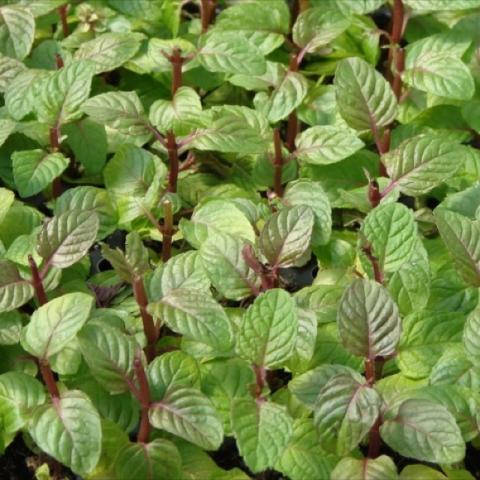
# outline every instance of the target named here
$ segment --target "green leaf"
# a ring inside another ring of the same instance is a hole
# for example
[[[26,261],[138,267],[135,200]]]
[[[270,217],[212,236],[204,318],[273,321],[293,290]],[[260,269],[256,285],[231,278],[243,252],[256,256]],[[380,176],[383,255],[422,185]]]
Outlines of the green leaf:
[[[336,460],[333,456],[327,455],[323,452],[318,443],[317,434],[311,419],[303,418],[294,420],[293,427],[293,433],[288,444],[275,465],[275,470],[279,471],[292,480],[309,480],[329,478]]]
[[[230,32],[213,30],[201,39],[199,46],[198,60],[205,69],[211,72],[218,72],[234,74],[238,73],[242,74],[261,75],[266,72],[266,62],[264,58],[248,40],[234,32]]]
[[[15,195],[13,191],[0,187],[0,225],[6,216],[15,199]]]
[[[310,207],[314,215],[314,222],[312,234],[312,246],[317,246],[326,244],[330,239],[332,227],[332,215],[330,203],[328,197],[321,186],[320,182],[314,182],[306,178],[302,178],[289,183],[283,195],[283,202],[288,206],[305,206]]]
[[[317,430],[320,446],[326,451],[341,455],[345,455],[352,451],[366,436],[377,419],[380,411],[381,399],[378,393],[367,383],[359,382],[352,376],[348,374],[341,374],[330,379],[320,391],[316,400],[314,411],[314,423]]]
[[[188,148],[195,148],[199,150],[210,150],[227,153],[258,154],[263,153],[267,150],[268,142],[271,137],[268,131],[268,125],[263,117],[253,110],[246,107],[236,106],[226,106],[222,107],[214,107],[209,110],[208,127],[198,129],[193,136]]]
[[[293,41],[298,46],[306,53],[311,53],[317,51],[329,43],[343,33],[350,25],[351,19],[338,11],[327,10],[321,7],[308,8],[299,15],[293,26]]]
[[[30,423],[29,432],[35,442],[42,450],[80,475],[84,475],[92,471],[99,461],[101,450],[101,439],[102,435],[100,417],[88,398],[84,393],[76,390],[71,390],[64,393],[55,404],[47,404],[36,409]]]
[[[346,289],[339,303],[338,318],[338,326],[341,339],[345,348],[356,355],[372,359],[379,356],[386,356],[394,354],[400,338],[401,325],[398,310],[385,287],[372,280],[357,279]]]
[[[174,386],[199,387],[200,383],[200,371],[199,366],[194,358],[180,351],[175,351],[163,354],[152,361],[148,367],[148,376],[150,388],[154,399],[161,400],[167,390]]]
[[[198,390],[191,388],[180,386],[170,388],[160,402],[154,402],[150,408],[149,413],[150,422],[154,427],[167,431],[207,450],[214,450],[218,449],[223,440],[223,430],[221,422],[210,400]]]
[[[437,226],[443,241],[453,258],[456,266],[464,281],[468,284],[476,287],[480,287],[480,227],[477,221],[473,221],[457,213],[441,208],[437,208],[434,213]]]
[[[28,281],[23,279],[14,263],[7,260],[0,260],[0,312],[8,312],[20,307],[29,301],[34,296],[34,290],[32,285]]]
[[[391,418],[387,418],[380,429],[382,439],[394,450],[404,456],[415,459],[434,463],[444,463],[449,464],[462,461],[465,455],[465,444],[454,418],[445,407],[426,400],[406,400],[400,407],[397,414]]]
[[[200,290],[183,288],[179,288],[171,291],[158,302],[150,305],[150,310],[152,314],[160,318],[174,331],[183,335],[187,338],[205,343],[221,352],[229,351],[233,345],[233,332],[228,317],[223,309],[211,296]]]
[[[66,268],[72,265],[84,257],[94,242],[96,238],[99,226],[98,218],[95,213],[87,211],[82,211],[73,209],[54,217],[45,223],[39,235],[37,249],[40,256],[44,259],[45,265],[49,265],[61,268]]]
[[[201,246],[200,253],[201,263],[212,284],[217,291],[226,298],[232,300],[241,300],[251,295],[253,290],[257,287],[258,280],[256,275],[246,262],[243,256],[243,249],[247,242],[235,236],[218,232],[214,232],[208,236],[206,241]]]
[[[312,209],[306,206],[293,206],[295,207],[284,208],[272,215],[266,223],[260,235],[259,242],[260,249],[267,259],[271,266],[276,268],[283,267],[297,266],[306,262],[305,255],[309,249],[312,235],[314,220]]]
[[[200,97],[195,90],[189,87],[180,87],[176,92],[172,100],[165,100],[161,99],[154,102],[150,108],[149,118],[151,123],[161,132],[164,133],[171,130],[177,135],[187,135],[193,128],[202,126],[202,107]]]
[[[298,328],[298,319],[294,300],[286,291],[279,289],[272,289],[257,297],[254,302],[248,309],[244,315],[237,338],[237,352],[241,357],[258,366],[272,368],[280,365],[290,357],[294,349]]]
[[[167,263],[159,265],[155,270],[150,281],[150,285],[149,290],[153,301],[158,301],[172,290],[179,288],[193,288],[204,291],[208,291],[210,287],[210,283],[198,252],[194,251],[188,251],[177,255],[168,260]]]
[[[324,126],[315,126],[303,131],[296,139],[296,149],[294,154],[300,162],[321,165],[326,165],[338,162],[352,155],[363,147],[364,143],[350,130],[340,128],[326,125]]]
[[[244,37],[264,55],[268,54],[283,44],[284,40],[284,35],[288,34],[289,28],[290,13],[287,7],[283,1],[274,0],[267,3],[256,0],[252,2],[232,4],[229,8],[223,10],[217,18],[215,22],[215,30],[229,32],[233,32]]]
[[[173,443],[165,439],[157,439],[145,444],[137,443],[129,443],[119,451],[115,464],[115,470],[116,478],[121,479],[138,479],[153,480],[167,478],[181,478],[181,458],[177,449]]]
[[[5,105],[10,116],[16,120],[20,120],[33,111],[35,100],[36,85],[42,77],[48,76],[48,72],[39,70],[26,70],[20,69],[20,72],[14,76],[15,81],[10,83],[5,90]],[[2,83],[2,63],[0,58],[0,87]],[[15,68],[12,68],[11,73],[15,72]]]
[[[372,248],[373,255],[378,259],[380,268],[384,271],[389,272],[394,272],[410,259],[414,251],[415,246],[417,242],[417,227],[412,210],[399,203],[383,203],[368,214],[362,225],[361,231]]]
[[[15,152],[12,156],[13,172],[15,183],[21,197],[30,197],[40,192],[50,185],[53,180],[61,175],[67,168],[70,160],[61,153],[49,153],[40,149]]]
[[[72,150],[76,160],[82,164],[87,175],[95,175],[101,172],[106,162],[107,148],[107,136],[104,126],[87,119],[80,120],[82,121],[67,125],[63,128],[63,132],[67,135],[67,143]]]
[[[140,47],[140,41],[144,35],[131,32],[125,33],[111,32],[109,33],[104,33],[89,41],[82,43],[75,53],[74,59],[87,59],[95,62],[95,73],[97,74],[113,70],[121,66],[129,60],[136,54]]]
[[[54,214],[58,216],[70,210],[77,210],[89,212],[93,212],[97,215],[99,222],[99,227],[97,235],[97,240],[103,239],[114,231],[117,226],[118,216],[113,204],[108,193],[103,189],[91,186],[81,186],[69,189],[58,198],[55,204]]]
[[[61,351],[77,334],[88,319],[94,303],[93,298],[89,295],[82,293],[69,293],[56,298],[38,308],[32,315],[29,323],[24,329],[22,333],[22,344],[23,348],[36,357],[47,359],[51,356]]]
[[[463,315],[459,313],[447,313],[422,311],[413,313],[403,319],[402,328],[402,334],[397,359],[400,370],[407,376],[413,378],[423,378],[429,375],[432,368],[446,348],[461,342],[464,323]]]
[[[317,333],[317,320],[314,312],[306,309],[297,308],[298,326],[298,330],[293,352],[288,362],[288,368],[295,372],[304,371],[308,368],[314,352]]]
[[[101,125],[106,125],[122,133],[133,137],[142,136],[146,136],[146,141],[150,138],[151,134],[147,126],[148,122],[146,118],[143,106],[136,92],[131,92],[115,91],[94,96],[83,103],[82,110],[88,115],[97,123]]]
[[[406,5],[415,10],[419,12],[429,12],[457,10],[467,10],[477,8],[480,4],[480,0],[451,0],[447,2],[443,0],[404,0]]]
[[[463,343],[466,351],[468,355],[476,364],[480,364],[480,309],[477,308],[469,314],[466,321],[463,334]]]
[[[46,77],[41,77],[36,92],[34,106],[39,121],[47,124],[53,127],[75,120],[81,117],[81,113],[80,109],[85,101],[89,97],[91,84],[94,73],[94,64],[88,60],[70,62],[68,65]]]
[[[398,476],[397,469],[392,459],[385,455],[381,455],[380,457],[376,458],[357,459],[348,457],[341,460],[336,466],[332,473],[332,478],[343,478],[351,480],[397,480]]]
[[[383,157],[383,161],[391,178],[391,184],[407,195],[416,196],[423,195],[442,182],[450,178],[460,167],[467,157],[468,150],[459,144],[447,141],[438,136],[420,135],[403,141],[398,148],[390,152]]]
[[[2,146],[10,135],[15,129],[15,122],[12,121],[8,119],[0,119],[0,147]]]
[[[349,126],[358,130],[374,130],[389,124],[395,119],[397,110],[397,102],[394,94],[389,84],[379,72],[361,58],[350,58],[341,61],[338,65],[335,76],[336,95],[339,112]]]
[[[20,342],[21,331],[23,326],[22,322],[22,318],[21,314],[17,311],[13,311],[9,312],[4,312],[0,313],[0,345],[14,345]],[[1,296],[1,286],[0,288],[0,298]],[[1,261],[0,264],[1,267]]]
[[[5,92],[10,85],[12,85],[13,80],[17,78],[21,73],[25,71],[25,67],[23,63],[19,61],[9,57],[5,56],[0,53],[0,92]]]
[[[268,468],[273,468],[285,449],[293,432],[293,419],[289,416],[284,407],[262,399],[246,399],[235,400],[232,406],[232,426],[239,450],[247,465],[254,472],[261,472]]]
[[[29,54],[34,40],[35,32],[35,20],[30,10],[20,5],[5,5],[0,8],[0,53],[4,54],[7,56],[22,60]]]
[[[128,391],[133,383],[133,363],[138,346],[135,341],[117,329],[106,325],[101,325],[89,324],[84,327],[78,335],[79,343],[83,357],[95,379],[107,390],[112,394],[116,394]]]
[[[275,123],[285,118],[301,104],[307,93],[308,89],[308,83],[304,76],[297,72],[287,71],[280,82],[276,86],[269,96],[266,92],[259,92],[254,99],[254,104],[257,110],[268,119],[269,123]]]

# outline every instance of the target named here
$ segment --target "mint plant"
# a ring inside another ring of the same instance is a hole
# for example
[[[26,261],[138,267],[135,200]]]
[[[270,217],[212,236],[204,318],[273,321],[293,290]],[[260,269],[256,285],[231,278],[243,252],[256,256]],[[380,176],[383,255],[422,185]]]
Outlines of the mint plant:
[[[48,479],[337,480],[480,479],[480,417],[480,153],[480,0],[3,0],[0,13],[0,477]]]

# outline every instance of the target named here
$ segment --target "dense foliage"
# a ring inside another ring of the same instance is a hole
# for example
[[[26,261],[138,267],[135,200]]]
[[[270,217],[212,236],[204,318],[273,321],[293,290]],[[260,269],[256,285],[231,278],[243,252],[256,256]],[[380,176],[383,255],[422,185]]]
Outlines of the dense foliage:
[[[0,0],[0,449],[0,477],[8,479],[13,457],[17,471],[28,468],[37,479],[242,480],[247,478],[306,480],[480,479],[480,416],[480,116],[480,0],[90,0]]]

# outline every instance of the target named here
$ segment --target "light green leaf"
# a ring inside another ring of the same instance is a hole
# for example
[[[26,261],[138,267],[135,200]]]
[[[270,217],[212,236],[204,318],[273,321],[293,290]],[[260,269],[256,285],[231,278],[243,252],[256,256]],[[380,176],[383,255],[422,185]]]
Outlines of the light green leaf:
[[[7,119],[0,119],[0,147],[4,144],[7,139],[14,130],[16,125],[14,121]]]
[[[465,10],[472,9],[476,8],[480,6],[480,0],[449,0],[448,2],[444,0],[404,0],[405,4],[411,8],[421,13],[430,12],[457,10]]]
[[[161,400],[169,388],[176,386],[193,387],[197,388],[200,384],[200,370],[196,360],[192,357],[180,351],[175,351],[163,354],[152,361],[148,367],[148,377],[153,399]]]
[[[35,32],[35,19],[29,9],[19,5],[5,5],[0,7],[0,53],[4,54],[7,56],[22,60],[29,54],[34,40]]]
[[[177,449],[173,443],[165,439],[158,438],[147,444],[135,443],[129,443],[119,451],[115,465],[115,470],[116,478],[121,479],[139,479],[152,480],[181,477],[181,458]]]
[[[334,456],[327,455],[323,452],[318,443],[317,434],[311,419],[303,418],[294,420],[292,435],[286,449],[282,453],[275,466],[275,470],[279,471],[292,480],[316,480],[325,478],[329,478],[336,460]]]
[[[408,262],[414,251],[415,246],[417,242],[417,227],[412,210],[399,203],[383,203],[368,214],[362,225],[361,231],[368,242],[371,246],[373,255],[378,259],[380,268],[387,272],[395,272],[403,263]]]
[[[400,146],[383,157],[383,161],[392,180],[392,186],[396,186],[402,193],[413,196],[423,195],[442,182],[450,178],[461,167],[462,163],[467,157],[467,149],[457,143],[446,141],[439,136],[420,135],[403,141]]]
[[[0,313],[0,345],[14,345],[20,342],[21,331],[23,326],[22,322],[22,318],[21,314],[17,311],[12,311],[8,312],[4,312]],[[0,299],[1,297],[1,286],[0,288]],[[2,266],[1,261],[0,266]]]
[[[201,65],[207,70],[211,72],[218,72],[234,74],[238,73],[242,74],[261,75],[266,72],[266,62],[263,56],[248,40],[234,32],[230,32],[214,30],[200,40],[198,59]]]
[[[229,351],[233,345],[233,332],[228,318],[222,307],[209,295],[204,291],[193,289],[179,288],[171,291],[158,302],[151,304],[149,308],[153,315],[160,318],[174,331],[181,334],[190,339],[202,342],[221,352]]]
[[[464,347],[470,359],[472,359],[476,364],[480,364],[480,308],[477,308],[468,315],[467,320],[465,324],[463,335],[463,341]]]
[[[4,219],[13,203],[15,198],[14,192],[5,188],[0,188],[0,224]]]
[[[267,149],[271,136],[268,132],[268,125],[264,117],[259,114],[255,111],[246,107],[238,106],[225,106],[223,107],[214,107],[208,110],[208,127],[198,129],[193,136],[189,144],[189,148],[195,148],[199,150],[210,150],[228,153],[257,154],[264,153]]]
[[[379,356],[387,356],[393,354],[399,341],[401,325],[398,310],[385,287],[372,280],[355,279],[345,291],[340,301],[338,309],[338,326],[341,339],[345,348],[356,355],[372,359]]]
[[[366,436],[377,419],[380,411],[381,399],[378,393],[368,384],[358,382],[352,375],[344,374],[331,378],[320,391],[316,400],[314,411],[314,423],[317,430],[320,446],[326,451],[341,455],[345,455],[352,451]]]
[[[113,204],[108,193],[105,189],[91,186],[81,186],[69,189],[58,198],[55,204],[54,214],[58,216],[70,210],[78,210],[82,211],[93,212],[97,215],[99,222],[99,227],[97,236],[97,240],[103,239],[114,231],[117,225],[118,216]]]
[[[355,14],[361,15],[372,12],[380,8],[385,2],[385,0],[357,0],[354,2],[345,2],[341,0],[309,0],[312,7],[322,6],[325,9],[333,9],[338,10],[346,15]]]
[[[210,400],[198,390],[191,388],[181,386],[170,388],[160,402],[154,402],[149,411],[150,422],[156,428],[165,430],[207,450],[214,450],[218,449],[223,440],[223,431],[222,424]]]
[[[346,122],[353,128],[360,130],[374,130],[389,124],[396,118],[397,104],[395,96],[389,84],[380,73],[365,61],[356,57],[343,60],[338,64],[335,76],[336,95],[339,112]]]
[[[329,43],[343,33],[350,25],[351,19],[338,11],[326,10],[321,5],[320,7],[308,8],[299,15],[293,26],[293,39],[294,43],[307,53],[315,52]]]
[[[84,475],[92,471],[99,461],[101,450],[101,441],[102,435],[100,417],[87,396],[82,392],[75,390],[71,390],[62,394],[56,404],[48,404],[38,408],[34,413],[29,426],[29,432],[36,444],[46,453],[72,469],[77,474]]]
[[[335,163],[352,155],[363,147],[364,143],[351,131],[333,126],[324,125],[326,126],[314,126],[300,133],[296,140],[296,150],[294,154],[300,162],[322,165]]]
[[[45,223],[39,235],[37,250],[40,256],[44,259],[45,265],[49,265],[61,268],[66,268],[72,265],[84,257],[94,242],[96,238],[99,226],[98,217],[94,212],[82,211],[73,209],[54,217]]]
[[[47,359],[51,356],[61,351],[77,334],[88,319],[94,303],[93,298],[89,295],[77,292],[63,295],[52,300],[38,308],[32,315],[29,324],[24,327],[22,334],[22,344],[23,348],[36,357]]]
[[[89,119],[84,119],[80,121],[72,124],[64,126],[63,132],[67,135],[67,143],[72,150],[76,160],[82,164],[87,175],[95,175],[101,172],[106,162],[107,148],[107,136],[104,126],[92,121]]]
[[[429,462],[450,464],[462,461],[465,455],[465,443],[453,416],[445,407],[427,400],[406,400],[400,407],[397,414],[392,418],[387,418],[380,429],[382,439],[395,451],[406,457]]]
[[[228,299],[235,300],[241,300],[252,295],[252,289],[256,288],[258,283],[257,276],[247,264],[243,256],[243,248],[248,244],[243,240],[235,236],[217,232],[212,232],[201,246],[200,255],[202,266],[216,290]]]
[[[246,399],[235,400],[232,406],[232,426],[239,450],[247,465],[254,472],[261,472],[268,468],[273,468],[285,449],[293,432],[293,420],[289,415],[284,407],[262,399]]]
[[[204,291],[208,291],[210,287],[210,281],[204,268],[198,251],[188,251],[177,255],[168,260],[167,263],[159,265],[155,270],[150,281],[150,285],[149,290],[153,301],[158,301],[172,290],[179,288],[193,288]]]
[[[34,290],[32,285],[21,277],[19,272],[15,264],[7,260],[0,260],[0,312],[8,312],[20,307],[29,301],[34,296]]]
[[[104,33],[89,41],[82,43],[74,55],[74,59],[87,59],[95,62],[95,73],[97,74],[113,70],[121,66],[129,60],[136,54],[140,47],[140,41],[144,35],[132,32],[124,33],[111,32]]]
[[[468,284],[476,287],[480,287],[480,226],[478,221],[473,221],[457,213],[441,208],[437,208],[434,213],[437,226],[443,241],[453,258],[456,266],[464,281]]]
[[[468,67],[458,58],[451,55],[447,55],[443,52],[430,51],[420,55],[410,69],[406,69],[402,75],[402,80],[407,84],[412,87],[425,92],[442,97],[458,100],[469,100],[473,96],[475,89],[474,79]]]
[[[403,374],[409,377],[417,379],[427,377],[431,370],[446,348],[461,342],[464,323],[463,315],[459,313],[447,313],[423,311],[413,313],[403,319],[402,328],[402,334],[397,359],[399,367]]]
[[[128,391],[133,383],[133,363],[138,346],[134,339],[126,335],[116,328],[103,325],[88,324],[82,329],[78,335],[79,344],[83,357],[95,379],[108,391],[112,394],[116,394]]]
[[[78,119],[81,115],[80,109],[90,93],[91,84],[94,73],[94,66],[93,62],[85,60],[72,62],[56,72],[52,72],[49,76],[41,77],[35,95],[34,109],[40,122],[48,124],[53,127]]]
[[[54,179],[58,177],[65,171],[69,164],[69,159],[65,157],[62,153],[49,153],[40,149],[35,150],[17,151],[12,155],[13,171],[15,182],[21,197],[29,197],[44,190]]]
[[[314,220],[312,209],[306,206],[295,206],[282,209],[270,217],[266,223],[260,235],[259,244],[261,250],[272,267],[287,267],[296,266],[307,261],[305,255],[310,246],[313,228]]]
[[[14,76],[15,81],[10,83],[9,84],[5,91],[5,102],[9,115],[16,120],[21,120],[33,110],[35,101],[36,86],[42,77],[48,76],[48,72],[39,70],[24,70]],[[2,59],[0,56],[0,85],[1,87],[2,67]]]
[[[150,108],[149,118],[151,123],[162,133],[172,130],[176,135],[187,135],[194,128],[202,125],[202,121],[201,117],[202,111],[201,99],[195,90],[189,87],[180,87],[176,92],[172,100],[158,100],[154,102]]]
[[[106,125],[126,135],[135,137],[140,136],[146,136],[146,141],[150,138],[151,134],[147,126],[148,122],[146,118],[143,106],[136,92],[115,91],[94,96],[83,103],[82,110],[96,122],[102,125]]]
[[[305,206],[310,207],[314,215],[314,222],[312,234],[312,246],[317,246],[326,244],[330,238],[332,226],[331,206],[328,197],[321,186],[320,182],[314,182],[307,178],[303,178],[289,183],[283,195],[283,202],[288,206]]]
[[[298,330],[298,319],[294,300],[286,291],[279,289],[272,289],[260,295],[248,309],[244,315],[237,338],[237,352],[241,357],[258,366],[272,368],[280,365],[288,359],[292,353],[294,348]]]
[[[397,480],[398,476],[397,469],[392,459],[384,454],[376,458],[355,459],[350,457],[344,458],[337,464],[331,475],[332,479],[339,479],[343,478],[351,480]]]

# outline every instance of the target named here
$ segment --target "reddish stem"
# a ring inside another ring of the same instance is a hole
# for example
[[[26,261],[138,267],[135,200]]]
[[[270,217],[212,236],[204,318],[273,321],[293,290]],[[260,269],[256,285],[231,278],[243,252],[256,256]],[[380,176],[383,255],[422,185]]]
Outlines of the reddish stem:
[[[134,276],[132,284],[135,298],[139,308],[143,324],[144,331],[147,341],[147,345],[145,349],[145,353],[149,363],[156,357],[156,343],[158,335],[153,318],[147,311],[148,300],[145,289],[142,277],[138,276]]]
[[[369,439],[368,458],[374,459],[378,457],[380,452],[380,426],[382,422],[380,415],[376,420],[370,431]]]
[[[368,191],[368,197],[372,208],[375,208],[380,202],[381,198],[382,198],[379,190],[379,186],[378,182],[374,179],[373,179],[369,182]]]
[[[278,197],[282,197],[283,193],[282,179],[283,167],[282,144],[280,133],[279,129],[277,127],[274,131],[274,191]]]
[[[169,170],[167,191],[175,193],[177,189],[177,184],[179,169],[178,144],[177,144],[175,134],[171,131],[167,131],[167,149],[169,161]]]
[[[362,247],[362,250],[369,260],[371,264],[374,271],[374,278],[378,283],[383,284],[384,282],[384,274],[379,264],[378,259],[373,253],[371,245],[367,244]]]
[[[172,96],[174,96],[177,91],[182,85],[182,71],[184,60],[181,54],[181,50],[178,48],[173,48],[173,54],[168,58],[171,64],[172,70],[172,82],[171,86]]]
[[[140,357],[138,355],[134,361],[134,368],[138,382],[139,389],[138,392],[138,396],[141,406],[141,417],[139,431],[137,437],[137,442],[142,443],[147,443],[149,438],[150,430],[150,426],[148,414],[151,402],[150,390],[146,374]]]
[[[44,382],[54,403],[56,403],[60,397],[60,396],[53,373],[47,358],[43,359],[38,359],[38,364],[41,375]]]
[[[172,204],[168,199],[163,202],[164,214],[164,222],[162,232],[162,259],[165,263],[171,257],[171,253],[173,230],[173,217]]]
[[[36,294],[39,304],[42,305],[46,304],[48,301],[39,270],[37,265],[32,255],[28,255],[28,260],[32,276],[31,282]]]
[[[263,398],[262,393],[264,388],[266,384],[266,371],[264,367],[262,366],[253,365],[252,367],[254,371],[255,375],[256,382],[255,385],[254,395],[256,399],[260,399]]]
[[[274,268],[270,271],[258,260],[253,250],[253,248],[249,243],[243,247],[242,254],[243,257],[248,266],[260,277],[262,291],[265,291],[275,287],[277,283],[278,279],[278,269]],[[255,296],[257,296],[261,293],[255,285],[249,284],[250,288]]]
[[[207,32],[211,23],[214,18],[216,5],[216,0],[201,0],[200,11],[201,15],[201,19],[202,33]]]
[[[55,56],[55,64],[57,69],[60,69],[64,67],[64,63],[63,59],[60,54],[56,53]]]
[[[61,20],[63,37],[67,37],[69,34],[69,29],[67,19],[67,14],[68,4],[66,4],[58,8],[58,13],[60,17]]]

